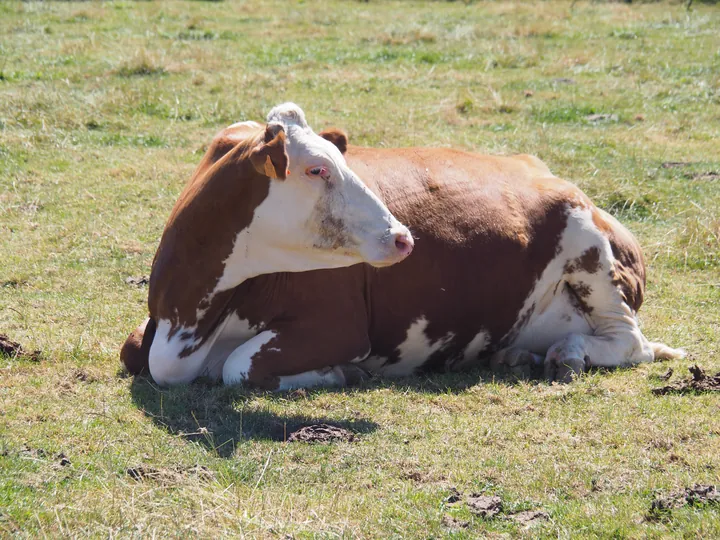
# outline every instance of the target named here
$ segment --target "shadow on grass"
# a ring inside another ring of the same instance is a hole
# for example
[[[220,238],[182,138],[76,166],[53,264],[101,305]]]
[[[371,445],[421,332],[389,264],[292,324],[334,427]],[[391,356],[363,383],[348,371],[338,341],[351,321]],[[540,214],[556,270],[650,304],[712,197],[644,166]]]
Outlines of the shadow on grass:
[[[331,418],[279,414],[267,409],[244,407],[243,402],[259,393],[237,387],[230,387],[199,381],[190,385],[161,390],[145,376],[134,377],[131,387],[131,395],[134,402],[156,424],[170,433],[199,443],[223,457],[233,456],[236,443],[246,439],[284,441],[294,431],[305,426],[324,423],[341,427],[358,434],[372,433],[379,427],[376,423],[365,420],[347,420],[337,421]],[[285,400],[292,399],[292,394],[271,394]]]

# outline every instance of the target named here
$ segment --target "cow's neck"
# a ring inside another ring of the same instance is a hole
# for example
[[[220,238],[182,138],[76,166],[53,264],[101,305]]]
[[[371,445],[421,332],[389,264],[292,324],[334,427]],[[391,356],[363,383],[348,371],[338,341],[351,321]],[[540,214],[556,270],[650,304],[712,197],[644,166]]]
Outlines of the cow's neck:
[[[154,261],[150,284],[149,305],[151,316],[171,321],[173,327],[195,327],[199,320],[211,315],[222,298],[216,298],[221,292],[230,290],[252,276],[255,271],[248,262],[236,257],[232,262],[232,284],[225,278],[224,287],[218,287],[226,273],[226,264],[233,254],[237,239],[252,221],[255,210],[267,197],[270,189],[270,179],[258,173],[245,158],[249,145],[241,143],[215,162],[211,152],[203,161],[180,197],[171,214]]]

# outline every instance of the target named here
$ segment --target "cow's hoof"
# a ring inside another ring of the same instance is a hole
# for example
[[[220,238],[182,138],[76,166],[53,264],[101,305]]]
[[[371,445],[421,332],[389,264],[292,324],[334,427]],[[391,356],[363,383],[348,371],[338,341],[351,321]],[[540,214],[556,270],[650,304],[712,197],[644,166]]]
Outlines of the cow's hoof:
[[[345,381],[345,386],[353,386],[358,385],[364,381],[368,380],[372,377],[368,372],[356,365],[350,364],[343,364],[334,368],[341,373]]]
[[[544,362],[542,357],[524,349],[514,348],[509,348],[498,352],[491,357],[490,362],[490,367],[492,371],[501,375],[511,375],[523,379],[532,378],[536,367]]]
[[[578,341],[571,336],[555,344],[549,349],[545,359],[544,367],[545,377],[549,382],[556,381],[564,383],[572,382],[578,375],[584,372],[587,367],[588,362],[581,345]]]

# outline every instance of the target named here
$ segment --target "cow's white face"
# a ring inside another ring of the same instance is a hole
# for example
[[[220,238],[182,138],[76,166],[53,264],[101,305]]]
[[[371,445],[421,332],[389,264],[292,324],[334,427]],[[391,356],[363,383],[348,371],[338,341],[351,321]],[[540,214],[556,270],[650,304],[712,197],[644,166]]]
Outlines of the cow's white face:
[[[278,270],[295,271],[341,267],[363,262],[379,267],[397,263],[409,255],[414,244],[410,231],[396,219],[385,206],[348,167],[344,157],[334,144],[314,133],[305,121],[304,113],[295,104],[285,104],[274,108],[268,116],[268,129],[275,133],[284,132],[285,145],[288,161],[284,179],[272,179],[267,199],[256,208],[248,234],[253,236],[253,245],[263,244],[263,257],[276,258]]]

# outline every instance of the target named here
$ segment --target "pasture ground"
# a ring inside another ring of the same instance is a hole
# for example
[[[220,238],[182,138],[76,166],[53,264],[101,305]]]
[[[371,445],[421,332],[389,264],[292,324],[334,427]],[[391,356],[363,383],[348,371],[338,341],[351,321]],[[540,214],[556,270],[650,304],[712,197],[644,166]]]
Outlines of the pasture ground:
[[[693,361],[715,374],[720,365],[720,8],[704,5],[569,2],[253,1],[0,2],[0,332],[43,354],[39,362],[0,356],[0,536],[88,536],[405,537],[720,537],[720,507],[692,504],[647,516],[654,497],[693,485],[720,483],[720,398],[718,394],[654,395],[650,389],[666,384],[657,377],[672,367],[679,378]],[[287,99],[302,105],[316,130],[333,124],[345,128],[355,144],[452,146],[492,153],[535,153],[560,176],[574,180],[603,207],[621,219],[642,240],[649,265],[648,295],[640,316],[648,337],[688,349],[691,359],[589,375],[569,385],[495,379],[485,372],[371,382],[358,389],[273,395],[202,384],[169,390],[121,375],[117,358],[121,342],[146,314],[146,286],[126,283],[127,278],[147,274],[168,212],[215,131],[237,120],[262,120],[271,106]],[[357,441],[322,445],[282,442],[292,429],[319,421],[356,431]],[[487,519],[474,514],[464,498],[473,493],[502,498],[503,511]],[[549,517],[527,528],[508,516],[523,510],[542,510]]]

